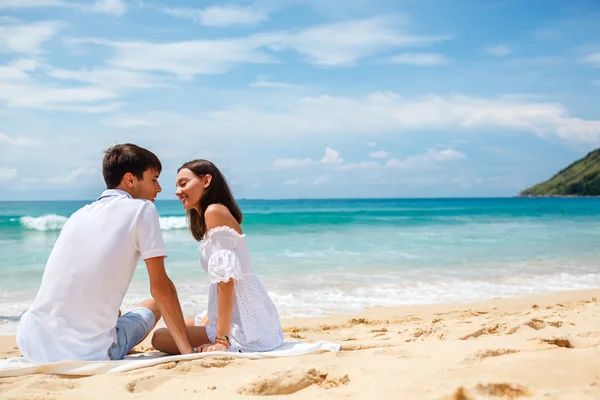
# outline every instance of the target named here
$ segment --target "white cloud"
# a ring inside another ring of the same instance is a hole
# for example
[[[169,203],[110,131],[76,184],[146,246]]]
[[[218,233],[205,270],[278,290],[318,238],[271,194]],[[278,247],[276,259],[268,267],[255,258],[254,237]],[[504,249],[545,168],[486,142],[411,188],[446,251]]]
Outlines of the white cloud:
[[[321,175],[314,180],[312,184],[316,186],[319,185],[321,185],[328,182],[330,180],[330,176],[328,175]]]
[[[387,158],[391,155],[388,152],[384,151],[375,151],[377,152],[372,152],[368,155],[372,158],[376,158],[381,159]]]
[[[331,66],[342,66],[353,65],[361,59],[395,47],[423,46],[432,44],[449,38],[440,36],[417,36],[406,33],[406,27],[396,19],[384,18],[375,18],[334,24],[319,25],[296,31],[279,31],[262,33],[239,38],[158,43],[138,41],[114,41],[99,39],[72,39],[71,44],[86,43],[112,47],[117,53],[109,60],[110,64],[123,68],[150,71],[163,71],[185,79],[200,74],[221,74],[240,64],[260,64],[277,62],[271,52],[294,50],[303,55],[310,63]]]
[[[434,53],[403,53],[401,54],[395,55],[388,58],[387,61],[397,64],[401,64],[419,66],[439,66],[448,64],[448,61],[446,57],[440,54]]]
[[[115,90],[126,88],[135,88],[142,89],[147,88],[164,87],[168,86],[165,79],[159,76],[152,74],[135,71],[130,71],[118,69],[70,70],[58,69],[50,69],[46,75],[58,79],[71,80],[91,83],[97,86],[116,89]]]
[[[27,59],[17,59],[7,65],[0,65],[0,81],[24,81],[30,78],[27,72],[36,70],[38,64],[35,60]]]
[[[304,159],[296,159],[276,159],[273,165],[276,167],[281,167],[285,168],[292,167],[300,167],[313,165],[317,164],[317,161],[308,158]],[[326,146],[324,157],[319,161],[324,164],[342,164],[343,160],[339,152]]]
[[[50,7],[73,7],[73,4],[64,1],[54,0],[0,0],[0,9],[12,9],[27,8]]]
[[[120,89],[127,86],[125,80],[130,79],[129,84],[133,86],[142,85],[135,78],[137,73],[111,74],[96,74],[96,71],[71,71],[46,69],[49,76],[54,77],[78,79],[84,81],[95,82],[106,85],[107,87],[92,86],[68,87],[60,87],[45,80],[41,81],[31,79],[30,72],[39,70],[38,61],[31,59],[17,59],[7,65],[0,66],[0,104],[4,103],[9,107],[30,108],[50,110],[67,110],[83,112],[98,113],[113,111],[120,107],[119,103],[106,103],[105,100],[112,100],[117,97],[117,93],[111,89],[109,85],[118,85]],[[112,80],[112,82],[102,82],[102,78]]]
[[[425,153],[420,155],[410,156],[403,160],[392,158],[385,163],[387,167],[410,169],[427,169],[434,168],[441,164],[454,161],[458,161],[466,159],[466,155],[458,151],[451,149],[438,150],[436,149],[430,149]]]
[[[496,45],[498,46],[493,46],[485,48],[484,51],[487,54],[495,56],[500,58],[508,55],[512,53],[512,49],[509,46],[505,45]]]
[[[328,66],[344,66],[353,65],[360,59],[371,56],[395,47],[427,46],[450,38],[446,36],[420,36],[407,33],[407,22],[398,18],[371,18],[367,19],[316,26],[295,32],[288,32],[275,39],[269,46],[275,50],[292,49],[307,57],[310,63]]]
[[[35,139],[27,137],[18,137],[12,138],[5,134],[0,131],[0,143],[5,143],[9,144],[13,146],[22,147],[29,147],[36,146],[40,143],[39,139]]]
[[[283,182],[286,185],[294,185],[298,184],[299,180],[296,178],[288,180],[287,180]]]
[[[112,111],[119,107],[114,103],[108,104],[93,104],[106,100],[112,99],[116,97],[115,93],[105,89],[93,87],[65,88],[59,88],[44,86],[26,82],[19,84],[9,83],[0,81],[0,102],[4,102],[10,107],[32,108],[53,110],[66,110],[90,112],[103,112]]]
[[[315,164],[314,160],[308,159],[278,159],[274,161],[274,166],[287,168],[288,167],[298,167],[307,166]]]
[[[5,167],[0,167],[0,181],[7,181],[13,179],[17,174],[17,169],[13,168]]]
[[[298,87],[298,85],[289,83],[272,81],[264,80],[258,80],[249,84],[249,86],[253,87],[268,88],[276,88],[285,89],[294,88]]]
[[[75,182],[77,178],[84,176],[92,175],[96,173],[96,168],[85,168],[81,167],[65,175],[59,175],[49,179],[48,182],[59,185],[67,185],[71,184]]]
[[[369,147],[373,147],[377,146],[377,142],[369,142],[368,145]]]
[[[262,22],[268,20],[268,13],[253,6],[245,7],[231,5],[227,6],[214,6],[203,9],[183,8],[168,8],[164,9],[165,13],[175,17],[181,18],[190,19],[204,26],[219,27],[225,27],[235,25],[250,25]]]
[[[406,98],[390,92],[376,92],[363,97],[337,97],[326,95],[306,97],[254,107],[237,105],[232,107],[195,115],[186,115],[170,112],[152,111],[131,117],[143,119],[179,132],[197,132],[197,127],[202,126],[205,132],[216,132],[220,135],[238,135],[241,131],[246,135],[260,135],[279,136],[283,130],[288,135],[314,134],[323,135],[332,133],[369,135],[392,134],[410,134],[420,130],[434,130],[483,131],[490,129],[529,132],[543,138],[554,136],[568,141],[600,144],[600,121],[575,117],[561,104],[514,98],[482,98],[459,95],[446,96],[434,95]]]
[[[384,166],[383,165],[379,163],[372,161],[364,161],[366,162],[349,163],[345,163],[340,165],[335,169],[344,171],[353,170],[368,170],[376,168],[380,168]]]
[[[600,67],[600,52],[596,52],[598,53],[592,53],[581,59],[581,62],[592,65],[592,66],[596,67]]]
[[[42,44],[50,39],[60,30],[61,24],[56,21],[40,21],[31,23],[24,23],[2,24],[0,21],[0,52],[3,51],[21,53],[31,55],[35,55],[41,53],[41,48]]]
[[[93,12],[104,13],[119,16],[123,15],[127,11],[127,6],[124,0],[96,0],[92,8]]]
[[[343,163],[343,160],[339,152],[335,150],[328,147],[326,147],[324,156],[321,160],[322,163],[329,164],[339,164]]]
[[[47,8],[56,7],[79,9],[84,11],[88,11],[108,14],[120,16],[126,12],[127,9],[126,0],[94,0],[94,2],[90,4],[85,4],[77,3],[77,0],[68,1],[56,0],[0,0],[0,10],[5,9]]]
[[[166,43],[136,42],[120,42],[92,39],[72,40],[71,43],[89,43],[111,47],[116,50],[116,54],[108,61],[111,65],[127,69],[147,71],[163,71],[185,79],[204,74],[220,74],[226,72],[238,64],[253,63],[257,64],[275,62],[272,56],[259,48],[262,44],[251,37],[241,39],[202,40]]]

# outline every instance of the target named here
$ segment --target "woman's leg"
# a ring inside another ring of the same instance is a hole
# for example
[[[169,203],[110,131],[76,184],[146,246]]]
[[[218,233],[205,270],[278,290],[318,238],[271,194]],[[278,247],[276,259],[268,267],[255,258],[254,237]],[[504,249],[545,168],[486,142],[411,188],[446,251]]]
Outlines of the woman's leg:
[[[180,354],[179,350],[175,342],[167,328],[162,328],[155,331],[152,338],[152,345],[156,350],[170,354]],[[192,346],[197,347],[202,345],[211,343],[207,336],[205,326],[187,326],[188,332]]]

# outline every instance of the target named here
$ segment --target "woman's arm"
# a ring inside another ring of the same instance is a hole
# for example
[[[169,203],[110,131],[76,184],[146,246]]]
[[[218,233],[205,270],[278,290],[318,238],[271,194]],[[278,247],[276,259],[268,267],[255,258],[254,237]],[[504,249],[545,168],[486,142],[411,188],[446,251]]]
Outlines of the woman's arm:
[[[217,286],[218,290],[218,316],[217,323],[216,338],[224,338],[225,336],[229,337],[230,335],[232,311],[234,288],[234,280],[231,279],[227,282],[219,282]]]
[[[235,287],[233,277],[227,282],[220,282],[217,284],[218,296],[218,312],[216,338],[219,339],[229,338],[230,334],[234,291]],[[216,227],[223,226],[227,226],[241,233],[240,226],[225,206],[218,204],[212,204],[207,209],[204,214],[207,232]]]

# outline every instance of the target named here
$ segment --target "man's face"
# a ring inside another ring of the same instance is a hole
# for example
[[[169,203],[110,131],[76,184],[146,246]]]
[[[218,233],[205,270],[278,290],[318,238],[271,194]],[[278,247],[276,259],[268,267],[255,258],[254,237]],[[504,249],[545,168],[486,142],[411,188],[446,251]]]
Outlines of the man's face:
[[[159,174],[157,170],[153,169],[148,169],[144,171],[141,181],[134,177],[134,182],[133,186],[132,195],[135,198],[149,200],[154,202],[155,199],[158,193],[160,193],[162,189],[158,181]]]

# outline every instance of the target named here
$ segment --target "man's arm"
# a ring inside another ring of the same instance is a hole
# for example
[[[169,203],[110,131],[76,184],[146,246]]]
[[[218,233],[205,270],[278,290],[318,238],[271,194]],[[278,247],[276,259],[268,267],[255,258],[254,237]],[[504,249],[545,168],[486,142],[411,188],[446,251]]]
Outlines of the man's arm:
[[[180,304],[175,287],[166,272],[163,257],[154,257],[145,260],[150,280],[150,291],[173,338],[181,354],[188,354],[193,353],[193,347],[191,344],[188,332],[186,328]]]

